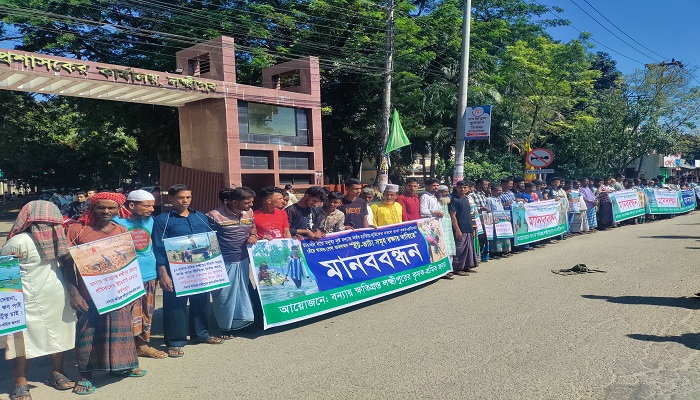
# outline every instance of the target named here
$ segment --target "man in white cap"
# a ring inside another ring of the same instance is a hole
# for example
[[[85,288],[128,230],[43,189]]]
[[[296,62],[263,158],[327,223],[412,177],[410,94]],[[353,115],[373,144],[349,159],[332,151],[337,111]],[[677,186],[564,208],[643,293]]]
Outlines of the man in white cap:
[[[371,207],[374,217],[374,225],[378,227],[395,224],[402,222],[402,206],[396,201],[399,187],[394,184],[387,184],[384,191],[381,204],[373,204]]]
[[[158,284],[156,266],[156,260],[153,250],[151,236],[155,222],[151,215],[154,211],[155,199],[152,194],[144,190],[134,190],[128,194],[124,207],[130,214],[127,218],[116,216],[113,221],[125,227],[130,231],[134,244],[146,294],[133,302],[133,326],[135,343],[138,356],[160,359],[168,357],[167,353],[149,346],[152,322],[155,306],[156,289]]]

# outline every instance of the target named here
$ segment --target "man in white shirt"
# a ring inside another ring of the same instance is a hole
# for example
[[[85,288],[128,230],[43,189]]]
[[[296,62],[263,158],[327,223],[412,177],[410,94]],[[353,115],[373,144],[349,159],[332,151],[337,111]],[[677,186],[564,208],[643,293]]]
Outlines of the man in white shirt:
[[[436,195],[439,185],[439,180],[432,178],[425,180],[425,188],[426,192],[420,197],[420,216],[423,218],[428,218],[432,217],[441,218],[444,216],[440,209],[439,202]]]

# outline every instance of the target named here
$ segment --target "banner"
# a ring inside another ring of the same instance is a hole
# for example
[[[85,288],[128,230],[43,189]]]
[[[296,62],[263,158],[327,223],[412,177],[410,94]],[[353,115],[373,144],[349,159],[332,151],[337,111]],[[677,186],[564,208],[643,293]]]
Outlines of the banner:
[[[665,189],[647,188],[644,189],[646,204],[647,202],[646,212],[650,214],[676,214],[680,212],[680,196],[678,191]]]
[[[695,191],[692,189],[683,190],[679,191],[680,197],[680,213],[684,213],[695,209],[697,204],[696,201]]]
[[[231,285],[215,232],[203,233],[164,239],[164,244],[170,267],[175,292],[177,297],[186,296],[210,291]]]
[[[609,195],[613,208],[613,218],[614,222],[618,222],[643,215],[645,214],[644,197],[644,192],[634,189],[629,189],[627,190],[615,191]]]
[[[263,309],[265,329],[306,319],[394,293],[440,278],[451,270],[440,221],[431,218],[378,228],[371,230],[365,229],[335,233],[315,241],[299,241],[295,239],[280,239],[269,241],[260,241],[248,247],[252,271],[258,282],[258,291]]]
[[[484,224],[484,228],[488,240],[494,240],[494,227],[493,222],[494,224],[493,216],[491,213],[487,212],[482,212],[481,217]]]
[[[492,213],[494,221],[494,227],[496,238],[512,238],[514,237],[511,213],[510,211],[495,211]]]
[[[476,205],[472,204],[471,207],[471,214],[474,220],[474,224],[476,225],[477,229],[477,235],[483,234],[484,232],[484,227],[481,219],[480,214]]]
[[[567,228],[567,220],[566,216],[567,210],[566,203],[566,199],[550,200],[531,203],[525,203],[517,202],[512,204],[512,215],[515,234],[515,245],[523,245],[556,236],[565,233]]]
[[[6,335],[21,331],[26,330],[26,321],[24,297],[22,287],[19,260],[12,256],[4,256],[0,258],[0,335]]]
[[[569,205],[569,211],[572,213],[580,213],[581,211],[580,196],[581,198],[580,192],[577,190],[571,190],[570,193],[571,201]]]
[[[100,315],[122,307],[145,294],[144,288],[132,238],[131,233],[127,232],[122,234],[68,248],[70,253],[93,301]]]
[[[465,139],[466,141],[475,140],[490,140],[491,116],[491,105],[486,106],[472,107],[467,107],[465,111],[466,123],[466,130]]]

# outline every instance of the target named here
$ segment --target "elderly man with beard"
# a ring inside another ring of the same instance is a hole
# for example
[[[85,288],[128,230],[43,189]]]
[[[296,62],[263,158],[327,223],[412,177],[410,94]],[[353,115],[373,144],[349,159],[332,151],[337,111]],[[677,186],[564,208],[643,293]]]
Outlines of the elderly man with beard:
[[[210,225],[216,232],[231,286],[216,290],[212,294],[212,304],[215,317],[223,339],[232,339],[234,331],[244,328],[254,322],[254,314],[249,289],[249,260],[247,245],[257,243],[257,235],[252,208],[255,192],[245,186],[233,189],[223,189],[218,196],[224,205],[207,213]]]
[[[99,313],[88,292],[86,285],[75,269],[73,259],[68,257],[65,264],[65,276],[70,297],[70,304],[77,312],[78,316],[76,340],[76,358],[81,377],[73,390],[76,394],[91,394],[97,388],[91,383],[93,371],[108,371],[112,374],[127,377],[140,377],[145,375],[147,371],[140,368],[133,336],[133,325],[132,303],[103,314]],[[79,245],[112,237],[129,231],[113,221],[125,201],[124,196],[118,193],[102,192],[94,195],[90,200],[90,206],[77,223],[70,225],[67,231],[67,238],[70,246]]]
[[[154,225],[152,214],[155,208],[155,198],[151,193],[144,190],[136,190],[129,193],[125,205],[126,210],[131,214],[127,217],[115,216],[114,221],[128,229],[132,236],[146,294],[133,303],[133,320],[134,335],[138,356],[159,359],[167,358],[167,353],[149,346],[153,316],[155,309],[155,297],[158,284],[156,266],[156,259],[153,250],[151,235]]]

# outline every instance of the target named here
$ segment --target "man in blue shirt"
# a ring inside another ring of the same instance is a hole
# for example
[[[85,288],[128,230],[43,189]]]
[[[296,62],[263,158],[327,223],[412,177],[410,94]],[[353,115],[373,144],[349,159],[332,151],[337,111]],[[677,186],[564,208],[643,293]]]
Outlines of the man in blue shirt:
[[[172,206],[171,210],[156,217],[152,236],[160,284],[163,291],[163,315],[164,337],[169,357],[181,357],[185,354],[182,349],[187,343],[188,332],[191,340],[201,343],[214,344],[221,344],[225,340],[210,335],[208,329],[209,317],[211,312],[210,293],[203,293],[186,296],[177,297],[174,290],[169,261],[165,250],[164,239],[210,232],[208,219],[204,213],[189,208],[192,200],[192,191],[185,184],[176,184],[169,189],[168,193]],[[190,304],[188,321],[187,303]]]
[[[143,190],[136,190],[129,193],[124,206],[130,213],[129,217],[125,218],[118,216],[114,217],[113,221],[125,227],[130,231],[134,245],[146,294],[134,302],[133,311],[133,332],[138,356],[160,359],[168,357],[166,353],[149,346],[153,316],[155,308],[155,300],[157,285],[156,260],[153,250],[151,235],[155,221],[151,215],[154,210],[155,199],[151,193]]]

